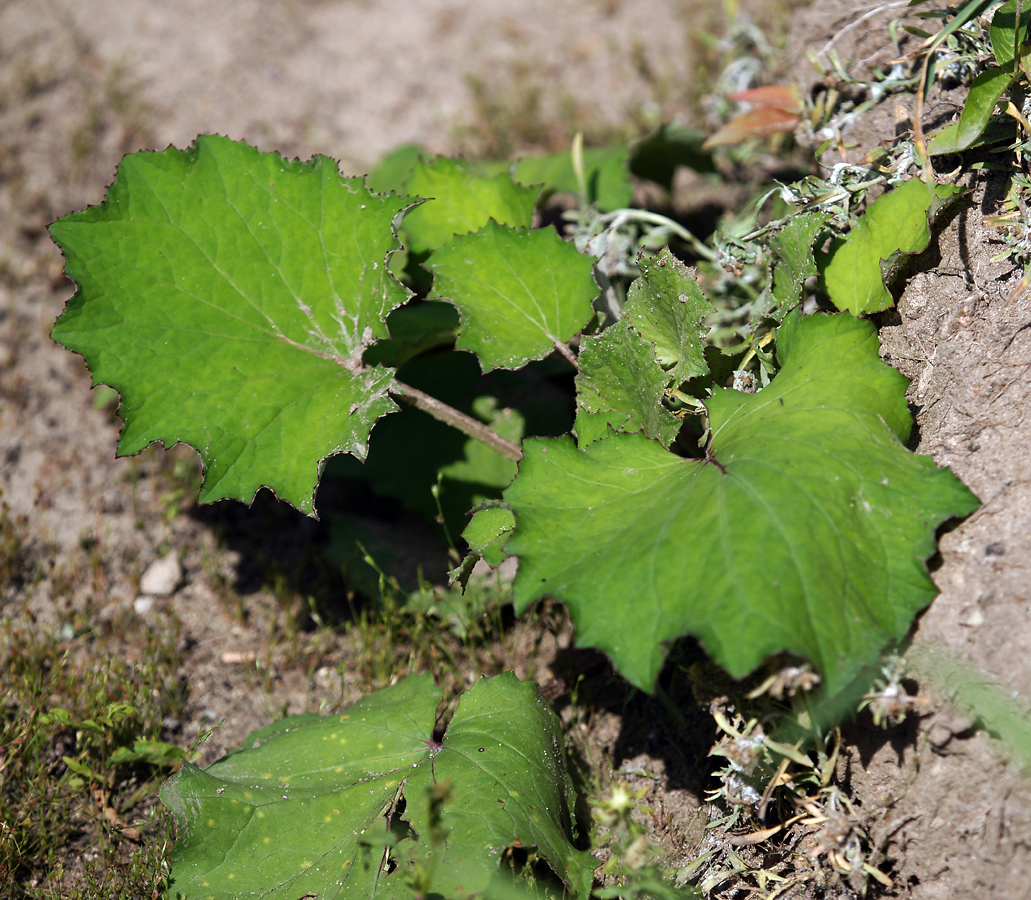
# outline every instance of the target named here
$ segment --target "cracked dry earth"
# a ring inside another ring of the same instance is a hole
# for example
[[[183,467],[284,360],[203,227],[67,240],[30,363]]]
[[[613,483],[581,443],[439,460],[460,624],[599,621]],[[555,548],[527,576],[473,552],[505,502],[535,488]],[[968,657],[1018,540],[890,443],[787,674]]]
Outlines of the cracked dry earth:
[[[98,202],[125,152],[189,144],[197,133],[216,131],[291,155],[329,154],[348,172],[361,172],[384,151],[410,140],[444,153],[489,138],[475,100],[477,87],[528,93],[544,85],[556,104],[575,97],[579,116],[616,126],[635,110],[665,118],[689,112],[692,65],[690,33],[711,11],[672,0],[545,2],[426,0],[415,16],[402,0],[259,0],[220,2],[6,0],[0,7],[0,482],[11,515],[26,517],[28,558],[39,576],[0,598],[4,617],[32,615],[56,628],[87,614],[127,661],[140,658],[142,630],[178,624],[188,710],[167,737],[180,745],[224,718],[202,750],[208,763],[274,717],[356,698],[364,683],[335,645],[311,668],[290,663],[281,651],[283,602],[268,586],[272,552],[302,552],[318,526],[261,504],[253,511],[175,513],[197,470],[190,451],[153,448],[135,459],[113,459],[119,421],[93,392],[83,362],[50,342],[49,330],[71,292],[45,225],[70,210]],[[1031,789],[1005,747],[974,727],[979,710],[949,704],[950,678],[919,674],[962,669],[1020,702],[1031,695],[1031,587],[1031,294],[1013,295],[1021,274],[991,259],[999,250],[985,221],[1005,188],[980,174],[898,289],[898,307],[879,317],[884,357],[912,380],[909,397],[917,422],[914,449],[951,468],[982,500],[981,510],[942,537],[934,577],[942,592],[914,629],[915,680],[931,706],[886,732],[863,720],[849,727],[841,774],[895,883],[894,888],[871,884],[868,896],[1027,898],[1031,881]],[[611,775],[648,788],[657,839],[674,864],[686,865],[702,842],[705,820],[695,751],[678,729],[660,727],[657,707],[615,705],[574,724],[611,761]],[[789,48],[796,65],[804,64],[805,50],[830,50],[870,66],[891,50],[886,26],[896,5],[821,1],[795,14]],[[527,651],[516,637],[507,650],[518,674],[550,679],[554,645]],[[866,147],[893,136],[898,114],[876,112],[846,137]],[[164,587],[142,583],[154,562],[170,554],[181,562]],[[713,739],[712,722],[689,712],[702,751]],[[824,888],[822,896],[854,896],[846,882]],[[425,537],[412,533],[412,555],[421,557]]]

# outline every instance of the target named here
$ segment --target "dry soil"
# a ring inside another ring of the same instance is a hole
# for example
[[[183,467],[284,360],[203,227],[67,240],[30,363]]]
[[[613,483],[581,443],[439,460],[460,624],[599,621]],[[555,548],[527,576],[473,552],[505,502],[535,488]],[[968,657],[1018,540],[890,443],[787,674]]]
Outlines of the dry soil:
[[[100,201],[123,153],[189,144],[197,133],[216,132],[303,158],[322,152],[341,160],[345,173],[362,173],[385,151],[412,140],[434,151],[548,147],[581,126],[597,131],[698,114],[696,68],[702,58],[692,33],[719,20],[710,7],[673,0],[571,0],[565,3],[497,0],[241,0],[237,2],[133,0],[8,0],[0,5],[0,485],[12,515],[27,516],[29,558],[42,575],[0,599],[4,616],[33,614],[60,627],[77,610],[120,628],[126,659],[138,654],[133,631],[172,616],[181,623],[188,712],[171,737],[180,743],[224,719],[203,750],[209,762],[274,716],[356,696],[362,679],[332,659],[310,672],[269,652],[284,611],[269,583],[263,513],[177,514],[196,468],[186,452],[154,449],[135,459],[114,459],[119,423],[78,358],[51,343],[48,332],[72,290],[44,228],[59,215]],[[918,425],[914,448],[951,468],[983,500],[980,510],[943,538],[933,577],[943,592],[915,626],[914,647],[929,673],[946,652],[1019,702],[1031,694],[1028,569],[1031,565],[1031,293],[1014,294],[1021,273],[992,258],[999,249],[985,220],[1000,198],[998,182],[980,174],[898,290],[898,308],[879,317],[885,358],[913,380],[908,394]],[[872,882],[869,895],[923,899],[955,897],[1025,898],[1031,881],[1031,790],[1004,748],[974,727],[978,711],[947,704],[948,679],[918,676],[917,687],[931,702],[923,715],[887,732],[859,723],[851,729],[841,772],[895,883],[890,890]],[[610,756],[613,776],[650,787],[656,835],[674,865],[690,862],[702,839],[701,785],[685,735],[658,725],[651,711],[601,707],[579,727]],[[836,52],[867,66],[892,58],[887,23],[905,4],[818,3],[795,14],[789,47],[797,78],[811,85],[804,51]],[[892,138],[906,108],[875,114],[843,136],[865,147]],[[150,597],[140,580],[153,562],[171,553],[182,565],[167,596]],[[298,517],[275,519],[279,543],[303,545],[312,526]],[[702,745],[713,740],[712,722],[699,713]],[[852,896],[852,887],[839,881],[824,896]],[[542,664],[533,673],[546,682],[554,673]],[[236,597],[248,616],[233,618]],[[933,112],[948,117],[948,97]]]

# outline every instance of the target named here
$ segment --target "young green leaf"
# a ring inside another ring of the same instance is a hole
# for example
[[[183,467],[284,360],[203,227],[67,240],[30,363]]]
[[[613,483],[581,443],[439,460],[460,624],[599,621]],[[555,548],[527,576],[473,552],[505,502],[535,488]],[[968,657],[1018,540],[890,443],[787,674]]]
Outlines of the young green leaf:
[[[798,303],[805,281],[817,273],[813,255],[813,246],[828,217],[824,212],[812,212],[793,217],[770,241],[776,257],[773,272],[772,292],[778,304],[772,315],[779,321]]]
[[[579,406],[573,428],[573,432],[578,447],[583,448],[596,441],[607,437],[610,431],[620,431],[623,425],[629,418],[629,414],[625,412],[610,410],[593,413],[581,406]]]
[[[977,499],[947,471],[902,446],[912,425],[905,399],[905,378],[879,360],[875,326],[846,315],[803,317],[791,313],[779,331],[778,348],[782,369],[771,385],[755,395],[717,388],[708,404],[712,437],[706,460],[681,459],[640,435],[615,434],[580,451],[567,439],[526,440],[518,477],[503,496],[516,515],[516,531],[505,547],[521,560],[514,593],[519,612],[545,593],[568,605],[581,644],[602,649],[631,683],[651,691],[672,639],[695,634],[715,660],[737,678],[745,675],[771,654],[785,650],[807,657],[823,675],[830,692],[840,689],[891,640],[903,636],[913,617],[937,593],[923,562],[934,550],[934,530],[941,521],[973,511]]]
[[[601,211],[605,212],[625,207],[632,201],[633,187],[627,167],[630,150],[625,146],[616,145],[599,148],[585,148],[583,152],[585,186],[587,190],[587,202],[595,204]],[[544,184],[545,190],[578,194],[579,186],[573,166],[571,153],[567,150],[551,154],[525,157],[515,167],[514,178],[522,184]]]
[[[448,479],[499,488],[506,487],[516,475],[516,464],[511,460],[505,458],[481,442],[471,439],[465,442],[464,457],[440,469],[440,474]],[[525,419],[517,410],[510,408],[498,408],[497,398],[491,396],[482,396],[474,399],[472,406],[473,414],[501,436],[518,444],[524,436]]]
[[[637,261],[642,273],[631,285],[623,314],[645,341],[653,343],[655,357],[667,373],[673,385],[678,386],[688,379],[705,373],[707,368],[704,358],[704,343],[701,319],[714,309],[687,268],[666,247],[653,258],[642,258]]]
[[[462,534],[472,551],[483,557],[490,566],[497,567],[507,555],[502,548],[514,528],[514,516],[511,510],[502,505],[498,504],[478,509],[474,512],[470,521]]]
[[[1027,40],[1028,25],[1031,20],[1031,5],[1021,1],[1020,29],[1018,34],[1016,16],[1018,0],[1010,0],[998,8],[993,15],[989,30],[990,39],[996,61],[1001,68],[1007,68],[1013,63],[1015,47]]]
[[[626,415],[619,427],[620,431],[631,433],[639,431],[668,448],[680,430],[681,421],[661,405],[663,393],[671,378],[656,361],[652,345],[641,339],[625,318],[596,337],[583,338],[578,362],[580,370],[576,378],[578,416],[576,430],[581,437],[580,413],[592,414],[614,412]]]
[[[114,750],[108,759],[109,765],[136,765],[143,764],[158,767],[179,768],[183,753],[182,748],[157,740],[138,739],[133,742],[133,747],[120,747]]]
[[[263,485],[310,515],[321,462],[335,452],[364,457],[371,425],[397,407],[387,395],[393,377],[388,369],[362,366],[362,352],[377,338],[388,337],[383,319],[409,295],[386,271],[386,257],[399,247],[391,222],[410,202],[404,197],[371,195],[359,180],[342,177],[333,161],[321,156],[303,164],[215,136],[201,136],[188,150],[138,153],[125,157],[103,204],[58,220],[50,229],[79,288],[52,331],[55,340],[84,357],[96,383],[109,384],[122,395],[119,454],[135,454],[153,442],[188,443],[201,453],[205,467],[201,502],[228,497],[248,502]]]
[[[954,153],[968,148],[983,135],[995,110],[996,106],[1019,72],[1013,69],[1002,69],[993,67],[979,74],[972,82],[961,113],[955,137]]]
[[[462,323],[456,347],[477,354],[484,372],[497,368],[517,368],[532,360],[543,359],[578,333],[593,314],[591,303],[599,291],[592,275],[593,262],[550,228],[535,230],[512,228],[492,221],[473,234],[459,235],[434,252],[426,267],[435,274],[434,298],[450,300],[458,309]]]
[[[486,888],[506,849],[514,845],[537,849],[577,900],[586,900],[596,861],[571,845],[575,796],[567,772],[559,722],[543,703],[536,687],[507,674],[477,682],[463,697],[442,742],[433,741],[434,714],[442,695],[429,676],[411,677],[367,697],[341,715],[289,717],[251,735],[244,748],[201,770],[187,763],[161,790],[162,800],[175,814],[180,836],[171,860],[171,897],[219,900],[251,895],[289,900],[311,894],[320,898],[412,896],[406,883],[420,863],[433,873],[433,892],[445,896],[475,896]],[[435,825],[427,798],[431,792],[445,797],[443,822]]]
[[[403,227],[406,237],[405,246],[411,253],[420,254],[435,250],[453,236],[478,231],[490,220],[517,227],[530,227],[540,186],[531,188],[514,182],[507,172],[492,177],[472,172],[464,161],[445,157],[437,157],[429,161],[419,161],[414,167],[404,189],[408,194],[429,199],[404,215]]]
[[[928,213],[936,199],[944,199],[959,191],[956,185],[930,185],[914,177],[874,202],[847,236],[835,240],[828,253],[819,255],[818,264],[822,287],[838,309],[857,315],[880,311],[891,306],[894,301],[884,285],[881,263],[898,253],[914,253],[922,251],[930,241]]]

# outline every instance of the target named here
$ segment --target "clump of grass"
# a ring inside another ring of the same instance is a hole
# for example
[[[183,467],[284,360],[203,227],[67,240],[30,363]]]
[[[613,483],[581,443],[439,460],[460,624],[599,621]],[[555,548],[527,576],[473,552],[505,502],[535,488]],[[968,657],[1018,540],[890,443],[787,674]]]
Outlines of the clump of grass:
[[[648,829],[640,822],[653,812],[639,804],[648,789],[631,790],[623,781],[609,786],[608,791],[595,791],[592,803],[594,826],[592,848],[604,860],[596,875],[604,884],[592,893],[599,900],[640,897],[662,900],[697,900],[702,896],[692,884],[674,884],[670,873],[662,866],[657,849],[649,840]]]
[[[762,671],[737,684],[707,664],[693,665],[690,675],[698,701],[708,706],[721,735],[709,755],[726,761],[713,775],[719,784],[707,794],[712,813],[700,856],[679,873],[679,878],[695,880],[706,895],[741,891],[781,896],[792,890],[819,889],[838,884],[864,896],[874,883],[891,888],[885,857],[870,835],[873,816],[852,803],[839,761],[843,740],[836,724],[863,703],[862,679],[846,691],[827,698],[818,688],[820,678],[809,666],[782,656],[769,664],[767,678]]]
[[[188,512],[196,506],[196,499],[202,482],[203,474],[200,458],[192,449],[184,445],[177,445],[158,455],[159,469],[159,477],[165,487],[159,498],[162,509],[162,517],[169,522],[174,521],[181,514]]]
[[[27,560],[27,517],[14,514],[6,502],[0,499],[0,598],[6,595],[9,589],[20,586],[24,582]]]
[[[523,153],[556,151],[568,148],[575,134],[582,133],[595,145],[628,141],[640,135],[634,125],[618,126],[606,121],[599,111],[566,93],[556,91],[540,72],[524,60],[502,64],[507,71],[504,76],[485,79],[472,73],[465,78],[471,102],[471,114],[468,121],[455,130],[455,142],[461,154],[482,159],[510,159]]]
[[[157,808],[157,790],[162,779],[180,763],[181,749],[165,741],[175,732],[185,699],[177,678],[176,632],[146,631],[139,663],[129,664],[98,649],[96,636],[76,622],[49,633],[24,616],[5,620],[0,627],[0,893],[5,898],[54,897],[152,897],[162,884],[163,848],[171,841],[171,820]]]
[[[386,575],[366,551],[364,561],[379,575],[377,596],[370,602],[359,605],[357,596],[351,591],[352,618],[347,630],[355,645],[355,654],[349,664],[357,670],[361,684],[370,691],[394,682],[400,675],[426,671],[433,672],[440,684],[458,690],[470,684],[476,677],[494,675],[506,668],[500,644],[504,633],[506,605],[510,603],[511,586],[499,580],[471,582],[463,592],[458,586],[448,588],[421,583],[415,591],[405,591],[394,577]]]

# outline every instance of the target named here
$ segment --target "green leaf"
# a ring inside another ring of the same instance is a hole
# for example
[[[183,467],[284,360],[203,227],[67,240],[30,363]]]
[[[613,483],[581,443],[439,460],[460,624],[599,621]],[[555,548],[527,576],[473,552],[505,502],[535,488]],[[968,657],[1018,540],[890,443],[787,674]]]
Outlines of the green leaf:
[[[125,157],[103,204],[56,221],[50,232],[67,259],[66,272],[80,286],[52,331],[55,340],[84,357],[96,383],[106,383],[120,392],[123,427],[118,447],[120,455],[136,454],[153,442],[190,444],[200,452],[206,469],[199,500],[208,502],[227,497],[249,502],[262,485],[310,515],[322,460],[339,452],[364,457],[371,425],[397,407],[386,394],[392,382],[390,370],[362,366],[362,352],[374,339],[388,337],[383,319],[409,295],[386,271],[386,256],[399,247],[391,224],[408,199],[370,194],[358,179],[343,178],[332,160],[320,156],[302,164],[215,136],[201,136],[189,150],[138,153]]]
[[[420,160],[414,167],[404,189],[410,194],[428,199],[405,215],[403,226],[406,237],[405,246],[412,254],[422,254],[435,250],[454,236],[478,231],[490,220],[518,227],[530,227],[539,189],[515,183],[507,173],[490,176],[474,173],[463,160],[437,157],[427,162]]]
[[[157,767],[176,767],[183,756],[183,749],[162,741],[155,740],[137,739],[131,748],[127,747],[119,747],[110,755],[108,762],[112,765],[126,765],[145,764]]]
[[[589,444],[607,437],[612,431],[620,431],[623,425],[629,418],[629,413],[613,410],[608,410],[597,412],[591,412],[581,406],[578,409],[573,431],[578,447],[583,448]]]
[[[924,562],[934,549],[934,529],[945,519],[970,513],[977,499],[947,471],[902,446],[912,425],[905,399],[906,379],[879,359],[875,326],[847,315],[803,317],[792,312],[779,330],[778,353],[783,368],[769,387],[754,395],[717,388],[708,403],[712,436],[706,460],[681,459],[639,435],[613,435],[580,451],[567,438],[526,440],[518,477],[503,497],[515,512],[517,528],[505,549],[520,558],[514,600],[518,612],[545,593],[567,604],[581,644],[602,649],[631,683],[651,691],[672,639],[695,634],[714,659],[736,677],[744,676],[771,654],[784,650],[807,657],[822,674],[831,693],[841,688],[890,641],[904,636],[914,614],[936,596]]]
[[[683,166],[704,174],[717,174],[712,153],[702,149],[706,136],[695,129],[675,123],[664,123],[657,131],[633,147],[630,165],[632,174],[658,183],[667,190],[671,190],[676,169]]]
[[[779,304],[779,308],[773,316],[779,320],[799,301],[806,279],[818,274],[813,256],[813,246],[828,217],[825,213],[813,212],[793,217],[770,241],[776,257],[773,272],[772,292]]]
[[[441,476],[452,480],[501,488],[506,487],[516,475],[516,464],[498,453],[478,440],[470,439],[465,442],[464,458],[440,469]],[[482,396],[474,399],[472,406],[473,414],[501,436],[517,444],[524,437],[525,419],[517,410],[508,407],[499,408],[497,398],[490,396]]]
[[[433,740],[434,713],[442,695],[428,676],[411,677],[369,696],[338,716],[291,716],[253,734],[240,749],[202,771],[188,763],[162,787],[161,797],[176,817],[180,836],[171,858],[171,896],[220,900],[253,894],[268,898],[411,897],[406,880],[427,857],[434,859],[432,890],[446,897],[478,895],[487,886],[508,846],[536,848],[577,898],[586,898],[595,861],[571,845],[575,796],[568,776],[559,722],[543,703],[536,687],[508,674],[481,680],[465,694],[441,743]],[[434,825],[428,797],[447,795],[443,823]],[[397,865],[384,867],[384,853]]]
[[[390,340],[379,342],[365,353],[364,360],[370,364],[379,364],[396,368],[433,349],[453,345],[458,325],[458,317],[454,306],[441,302],[420,301],[413,302],[393,311],[387,318]]]
[[[998,103],[1015,78],[1014,70],[991,68],[977,75],[971,85],[960,118],[955,137],[955,151],[961,151],[968,148],[983,135]]]
[[[673,385],[678,386],[688,379],[708,372],[704,357],[704,341],[701,319],[714,310],[686,266],[673,255],[667,247],[651,259],[642,258],[637,261],[642,274],[631,284],[623,314],[645,341],[653,343],[655,357],[667,373]]]
[[[96,773],[85,764],[75,758],[68,756],[62,756],[61,758],[68,770],[79,776],[87,781],[97,780],[101,780],[101,775]]]
[[[551,228],[536,230],[513,228],[491,221],[476,233],[456,236],[433,254],[426,267],[434,273],[435,299],[449,299],[459,310],[461,326],[456,348],[477,354],[484,372],[497,368],[519,368],[531,360],[542,359],[579,332],[594,313],[591,304],[599,292],[593,277],[593,259],[580,253]]]
[[[996,117],[990,120],[987,127],[980,137],[967,147],[960,148],[958,140],[960,123],[957,122],[943,128],[934,135],[928,143],[928,151],[930,155],[935,156],[957,153],[964,149],[973,149],[978,147],[1012,141],[1015,135],[1017,122],[1009,117]]]
[[[617,324],[605,330],[600,336],[583,338],[578,362],[580,370],[576,378],[578,416],[576,430],[578,438],[587,437],[579,420],[581,410],[591,414],[614,412],[626,415],[618,430],[629,433],[642,432],[667,448],[676,437],[682,422],[660,404],[670,378],[656,360],[652,347],[640,337],[624,317]]]
[[[914,177],[873,203],[848,235],[834,241],[828,253],[821,255],[818,261],[821,285],[837,308],[855,315],[880,311],[892,306],[893,300],[883,281],[882,263],[897,253],[916,253],[922,251],[930,241],[928,214],[936,198],[945,199],[960,190],[956,185],[929,185]]]
[[[587,191],[587,201],[597,206],[601,211],[606,212],[627,206],[633,198],[633,187],[627,167],[630,152],[628,147],[619,145],[599,148],[585,148],[583,152],[584,164],[584,175]],[[543,183],[546,191],[569,193],[580,193],[570,151],[561,151],[553,154],[524,157],[515,168],[514,178],[521,183],[530,185]]]
[[[503,551],[503,546],[514,528],[514,516],[511,510],[503,505],[497,504],[476,510],[462,535],[473,552],[482,556],[491,567],[496,567],[509,555]]]
[[[989,32],[994,55],[999,67],[1008,68],[1013,63],[1015,46],[1019,43],[1016,39],[1017,25],[1016,18],[1017,0],[1010,0],[995,11],[990,25]],[[1031,8],[1027,3],[1023,3],[1020,18],[1020,45],[1027,40],[1028,25],[1031,20]]]
[[[431,155],[420,145],[409,143],[396,148],[385,155],[366,178],[366,186],[371,190],[380,193],[394,192],[399,194],[403,191],[405,183],[410,176],[421,155]]]

